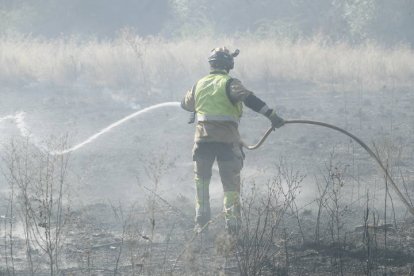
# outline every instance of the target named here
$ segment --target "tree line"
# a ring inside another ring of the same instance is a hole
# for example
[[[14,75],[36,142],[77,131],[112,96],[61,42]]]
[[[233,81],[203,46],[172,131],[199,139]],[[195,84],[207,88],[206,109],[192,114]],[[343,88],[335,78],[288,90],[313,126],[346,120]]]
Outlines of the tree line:
[[[68,35],[111,37],[116,36],[120,29],[127,27],[135,30],[137,34],[144,36],[160,36],[168,38],[197,37],[221,35],[230,36],[280,37],[292,39],[299,39],[321,35],[332,41],[346,41],[352,43],[362,43],[368,40],[387,45],[402,43],[414,45],[414,0],[408,0],[284,0],[119,0],[115,1],[107,0],[0,0],[0,32],[4,34],[11,33],[27,33],[49,37]]]

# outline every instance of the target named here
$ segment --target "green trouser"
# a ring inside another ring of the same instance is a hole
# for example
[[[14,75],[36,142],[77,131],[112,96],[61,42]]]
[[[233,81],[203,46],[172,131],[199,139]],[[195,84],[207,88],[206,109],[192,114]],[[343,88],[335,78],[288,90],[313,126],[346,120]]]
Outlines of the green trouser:
[[[238,145],[223,143],[210,142],[208,143],[196,143],[193,150],[194,170],[195,174],[196,192],[196,215],[195,220],[198,225],[203,226],[210,220],[209,186],[212,173],[212,167],[215,160],[217,160],[220,176],[224,192],[224,209],[226,226],[231,232],[240,226],[240,174],[243,164],[243,153]]]

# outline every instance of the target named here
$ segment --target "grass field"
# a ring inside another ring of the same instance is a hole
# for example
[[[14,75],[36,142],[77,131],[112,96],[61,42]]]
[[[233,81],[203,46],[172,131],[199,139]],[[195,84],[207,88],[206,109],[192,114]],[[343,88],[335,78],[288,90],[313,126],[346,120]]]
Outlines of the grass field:
[[[50,40],[27,36],[5,37],[0,38],[0,80],[3,84],[19,86],[36,83],[63,86],[78,83],[93,88],[106,88],[138,91],[149,93],[164,88],[176,88],[190,84],[192,80],[201,76],[208,70],[207,57],[210,50],[216,46],[225,45],[231,49],[240,48],[241,54],[236,60],[236,65],[233,74],[249,84],[277,81],[296,81],[349,89],[375,90],[387,86],[412,86],[414,81],[414,51],[403,45],[398,45],[392,48],[384,48],[373,43],[354,46],[344,43],[330,43],[319,37],[309,40],[300,40],[296,41],[267,39],[263,40],[244,38],[207,38],[195,40],[169,41],[158,38],[142,38],[125,31],[117,39],[107,40],[71,38],[65,38]]]

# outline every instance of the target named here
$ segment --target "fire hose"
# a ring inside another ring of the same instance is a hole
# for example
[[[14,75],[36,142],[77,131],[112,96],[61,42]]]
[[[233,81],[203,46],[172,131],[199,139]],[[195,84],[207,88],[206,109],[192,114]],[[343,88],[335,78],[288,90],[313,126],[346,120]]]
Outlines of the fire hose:
[[[308,120],[286,120],[283,125],[290,124],[305,124],[316,125],[332,129],[340,132],[348,136],[358,143],[378,164],[385,174],[386,178],[390,181],[391,185],[401,200],[408,209],[411,214],[414,215],[414,207],[407,199],[403,194],[395,183],[388,171],[388,170],[381,161],[379,157],[360,139],[354,135],[347,131],[343,129],[336,126],[321,122]],[[275,129],[274,127],[270,127],[262,137],[256,144],[252,145],[248,145],[242,142],[243,147],[249,150],[254,150],[260,147],[264,142],[267,138]]]

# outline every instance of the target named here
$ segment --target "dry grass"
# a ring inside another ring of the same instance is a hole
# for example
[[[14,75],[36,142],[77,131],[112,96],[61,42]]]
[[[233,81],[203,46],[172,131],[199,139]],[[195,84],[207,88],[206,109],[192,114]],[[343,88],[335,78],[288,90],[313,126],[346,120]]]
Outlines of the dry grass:
[[[209,50],[218,45],[228,45],[231,49],[240,48],[242,53],[237,59],[234,75],[250,83],[266,81],[296,81],[344,88],[373,90],[386,86],[412,86],[414,81],[414,53],[411,49],[402,45],[389,49],[373,44],[354,46],[344,43],[331,44],[319,37],[309,40],[300,40],[296,41],[267,39],[259,40],[248,38],[229,38],[217,39],[207,38],[195,40],[167,41],[160,38],[140,38],[127,30],[120,33],[118,38],[111,40],[68,38],[49,40],[27,36],[13,37],[1,37],[0,42],[0,81],[5,84],[21,86],[31,84],[40,84],[64,86],[75,83],[92,88],[106,87],[110,89],[131,90],[147,93],[155,92],[166,88],[186,86],[205,73],[208,68],[206,60]]]

